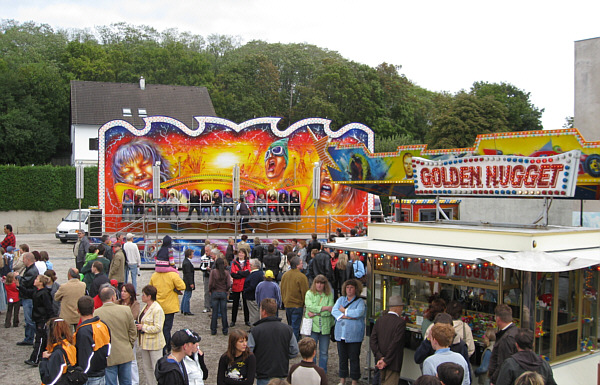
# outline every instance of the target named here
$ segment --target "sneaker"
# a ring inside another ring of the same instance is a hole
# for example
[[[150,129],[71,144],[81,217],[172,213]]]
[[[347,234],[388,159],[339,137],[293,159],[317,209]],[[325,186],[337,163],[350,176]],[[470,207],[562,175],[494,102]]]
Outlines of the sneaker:
[[[207,309],[203,309],[203,313],[207,313],[209,311]]]

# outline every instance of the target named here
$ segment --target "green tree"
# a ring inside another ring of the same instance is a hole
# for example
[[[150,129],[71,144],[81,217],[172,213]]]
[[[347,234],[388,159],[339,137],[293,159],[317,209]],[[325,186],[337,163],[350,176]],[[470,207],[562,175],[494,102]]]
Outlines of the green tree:
[[[507,129],[510,131],[526,131],[539,130],[543,129],[541,119],[544,108],[540,109],[533,105],[530,100],[530,93],[522,90],[509,83],[501,83],[475,82],[472,87],[470,93],[479,97],[491,96],[496,100],[504,105],[507,109],[506,119],[508,124]]]

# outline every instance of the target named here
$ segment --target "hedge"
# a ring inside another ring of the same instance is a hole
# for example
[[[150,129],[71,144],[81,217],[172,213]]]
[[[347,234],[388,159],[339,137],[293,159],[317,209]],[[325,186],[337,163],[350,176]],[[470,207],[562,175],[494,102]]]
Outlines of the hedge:
[[[75,167],[69,166],[47,166],[0,166],[0,211],[23,210],[43,211],[48,212],[63,209],[73,209],[78,208],[78,201],[75,196],[76,188],[76,174]],[[98,205],[98,167],[86,167],[84,170],[85,188],[82,208]]]

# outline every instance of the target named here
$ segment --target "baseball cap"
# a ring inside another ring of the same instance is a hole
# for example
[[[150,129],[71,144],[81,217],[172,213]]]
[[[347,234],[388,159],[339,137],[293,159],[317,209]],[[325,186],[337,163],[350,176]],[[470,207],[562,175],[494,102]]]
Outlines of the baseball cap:
[[[197,333],[189,329],[183,329],[174,333],[171,339],[171,344],[175,347],[180,347],[188,343],[195,343],[200,342],[201,338]]]
[[[274,274],[272,270],[266,270],[265,274],[265,278],[269,278],[274,279]]]
[[[14,247],[13,246],[9,246],[6,248],[6,252],[10,253],[14,251]]]

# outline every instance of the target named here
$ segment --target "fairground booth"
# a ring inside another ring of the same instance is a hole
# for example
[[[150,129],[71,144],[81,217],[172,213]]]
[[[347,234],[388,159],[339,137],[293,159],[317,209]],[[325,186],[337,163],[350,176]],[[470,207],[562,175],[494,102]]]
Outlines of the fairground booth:
[[[471,149],[422,157],[411,156],[412,193],[418,197],[428,197],[438,202],[434,220],[429,222],[371,223],[366,238],[337,239],[329,245],[341,252],[358,252],[369,266],[368,299],[368,322],[375,323],[391,296],[398,295],[404,299],[409,331],[407,351],[414,351],[422,339],[421,326],[431,296],[437,294],[447,302],[457,299],[465,308],[461,319],[471,327],[478,348],[471,362],[478,366],[483,348],[481,338],[487,328],[496,328],[494,310],[498,304],[507,304],[512,308],[515,325],[533,330],[535,336],[534,351],[550,362],[556,373],[562,366],[577,365],[577,358],[597,352],[599,310],[597,297],[600,283],[600,230],[596,228],[551,226],[547,224],[547,210],[539,223],[524,225],[454,220],[440,204],[456,197],[488,197],[490,203],[497,199],[525,198],[543,199],[546,207],[551,199],[576,198],[578,194],[585,196],[598,187],[596,164],[585,160],[598,156],[584,153],[580,142],[564,151],[554,146],[554,151],[529,156],[500,150],[482,151],[479,145],[489,138],[479,137],[477,146]],[[410,352],[405,357],[401,377],[415,380],[421,373]],[[588,382],[577,382],[578,371],[572,372],[574,383],[594,383],[597,359],[585,369]],[[394,187],[382,187],[402,196],[407,188],[402,180]],[[536,132],[527,134],[548,141],[548,133]],[[570,131],[568,141],[578,136],[578,132]],[[400,152],[394,156],[397,162],[402,159]]]

